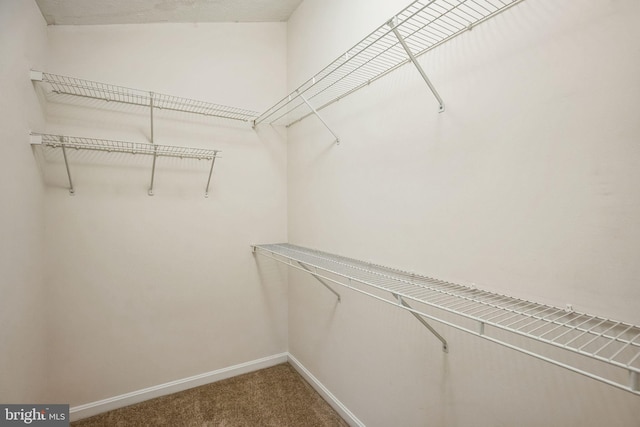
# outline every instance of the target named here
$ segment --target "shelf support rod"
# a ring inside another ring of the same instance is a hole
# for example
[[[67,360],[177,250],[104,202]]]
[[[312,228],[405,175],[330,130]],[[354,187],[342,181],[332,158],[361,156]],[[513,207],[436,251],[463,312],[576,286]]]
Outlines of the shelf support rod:
[[[152,170],[150,186],[148,193],[149,196],[153,196],[154,180],[156,164],[157,154],[157,146],[155,146],[154,149],[153,159]]]
[[[296,261],[298,265],[299,265],[318,281],[334,294],[335,294],[338,300],[338,302],[341,302],[341,298],[340,294],[336,291],[329,285],[323,280],[319,277],[309,268],[300,262]]]
[[[61,147],[62,151],[66,169],[67,174],[69,183],[69,191],[70,195],[74,195],[75,192],[70,171],[70,169],[67,157],[65,144],[64,141],[64,137],[60,136]]]
[[[153,145],[154,141],[154,119],[153,115],[154,111],[154,92],[150,92],[150,141]]]
[[[208,198],[210,183],[214,166],[217,154],[217,151],[214,151],[214,154],[211,161],[211,165],[209,173],[208,178],[207,184],[205,192],[205,198]]]
[[[299,96],[318,118],[328,130],[334,137],[335,139],[335,143],[339,145],[340,141],[339,137],[335,134],[322,117],[318,112],[309,102],[304,96],[304,95],[297,91]]]
[[[444,102],[426,74],[397,28],[397,17],[395,17],[389,21],[388,24],[407,54],[409,58],[417,69],[420,74],[439,103],[439,113],[445,111]]]
[[[414,311],[410,311],[411,314],[431,332],[437,339],[441,341],[442,347],[443,352],[448,353],[448,345],[445,339],[421,316]],[[393,293],[392,295],[397,299],[399,304],[405,307],[414,310],[400,295]]]

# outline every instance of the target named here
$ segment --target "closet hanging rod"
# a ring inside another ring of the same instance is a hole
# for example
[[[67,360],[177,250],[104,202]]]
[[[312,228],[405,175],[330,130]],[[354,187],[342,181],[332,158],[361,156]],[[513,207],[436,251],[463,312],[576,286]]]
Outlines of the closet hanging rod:
[[[31,80],[48,84],[52,93],[68,95],[119,103],[194,114],[240,121],[252,123],[259,113],[250,110],[170,95],[136,89],[72,77],[53,74],[35,70],[31,70]]]
[[[421,316],[455,328],[634,394],[640,397],[640,326],[498,294],[349,258],[288,244],[253,245],[254,252],[302,271],[295,263],[301,263],[313,270],[315,277],[340,285]],[[523,337],[549,347],[533,351],[519,337]],[[406,299],[422,305],[409,307],[401,302]],[[394,295],[394,299],[388,299],[382,296],[387,293]],[[620,378],[625,374],[629,377],[626,382]],[[552,352],[556,357],[547,356],[546,351]]]
[[[289,127],[314,113],[307,112],[305,104],[298,95],[304,95],[315,107],[319,111],[375,81],[411,61],[393,29],[388,26],[389,19],[379,27],[323,69],[257,117],[254,124],[265,122],[274,123],[283,121]],[[394,16],[394,27],[416,58],[519,3],[524,0],[416,0]]]

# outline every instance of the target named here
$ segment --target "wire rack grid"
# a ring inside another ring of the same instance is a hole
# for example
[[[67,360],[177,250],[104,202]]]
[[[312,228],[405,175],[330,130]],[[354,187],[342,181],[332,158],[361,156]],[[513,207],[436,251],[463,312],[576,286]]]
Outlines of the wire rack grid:
[[[107,152],[112,152],[170,157],[181,158],[212,160],[214,158],[219,157],[220,150],[162,145],[147,143],[141,143],[102,139],[71,136],[65,136],[49,134],[36,134],[42,137],[41,144],[53,148],[57,148],[63,146],[69,148]]]
[[[260,114],[254,111],[176,96],[156,93],[120,86],[43,72],[42,81],[49,84],[53,93],[69,95],[133,105],[148,107],[154,108],[222,118],[247,122],[252,122]]]
[[[256,120],[256,124],[266,121],[272,123],[284,121],[289,126],[302,120],[312,114],[299,96],[302,95],[315,106],[316,110],[320,110],[367,85],[410,61],[409,57],[393,31],[392,26],[397,29],[415,56],[419,56],[518,3],[523,0],[416,0],[388,22],[382,25],[310,79],[259,116]]]
[[[640,396],[639,376],[640,372],[640,326],[525,300],[473,288],[336,255],[287,244],[254,245],[256,252],[323,279],[349,288],[433,320],[437,321],[549,362]],[[584,370],[523,348],[499,337],[500,331],[520,336],[586,357],[599,363],[626,371],[629,376],[629,384]],[[471,321],[477,326],[472,330],[462,322],[435,315],[422,309],[418,310],[393,299],[389,300],[354,285],[354,283],[413,301],[449,314],[456,318]]]

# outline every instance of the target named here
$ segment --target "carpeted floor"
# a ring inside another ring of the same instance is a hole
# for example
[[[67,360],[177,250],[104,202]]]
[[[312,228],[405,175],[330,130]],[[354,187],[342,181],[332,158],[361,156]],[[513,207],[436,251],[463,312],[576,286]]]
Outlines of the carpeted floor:
[[[199,427],[348,427],[348,425],[289,364],[285,363],[280,365],[144,402],[71,423],[71,427],[125,427],[152,426]]]

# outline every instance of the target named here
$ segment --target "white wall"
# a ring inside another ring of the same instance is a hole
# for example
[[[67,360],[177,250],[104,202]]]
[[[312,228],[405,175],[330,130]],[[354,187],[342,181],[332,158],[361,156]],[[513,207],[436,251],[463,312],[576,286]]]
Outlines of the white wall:
[[[561,3],[545,0],[524,2],[419,59],[445,101],[448,111],[438,115],[436,102],[415,69],[408,65],[321,112],[342,140],[337,148],[321,123],[312,116],[289,128],[288,206],[290,242],[508,294],[560,306],[571,303],[575,309],[639,324],[640,224],[639,162],[640,61],[638,20],[640,5],[632,0],[610,2],[580,1]],[[293,271],[290,276],[289,350],[368,426],[441,426],[636,425],[640,415],[637,397],[437,324],[450,343],[450,354],[443,355],[436,340],[409,315],[343,290],[343,302],[336,305],[333,296],[309,278]],[[403,7],[407,1],[336,1],[306,0],[288,22],[288,81],[292,90]]]
[[[250,243],[286,240],[286,148],[284,136],[269,127],[255,131],[247,124],[161,111],[155,114],[155,143],[222,149],[222,158],[216,162],[209,199],[203,197],[209,163],[171,159],[158,159],[154,197],[147,196],[151,159],[126,155],[105,155],[70,152],[76,195],[67,195],[66,176],[58,153],[46,153],[46,274],[51,291],[48,303],[56,308],[50,313],[51,339],[52,391],[58,400],[77,405],[287,351],[286,276],[258,270],[250,249]],[[254,110],[262,109],[286,89],[286,23],[267,24],[151,25],[71,27],[49,26],[50,53],[48,72],[209,101]],[[134,107],[108,106],[91,101],[52,100],[48,99],[47,132],[145,142],[149,140],[149,112]]]
[[[44,317],[47,304],[44,291],[42,274],[43,252],[43,224],[42,181],[29,144],[29,129],[42,126],[43,118],[29,76],[30,66],[43,66],[46,49],[46,25],[35,3],[18,0],[0,1],[0,110],[0,190],[2,197],[0,204],[0,402],[9,403],[40,402],[46,399],[46,334]]]

